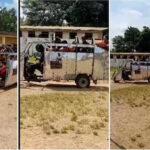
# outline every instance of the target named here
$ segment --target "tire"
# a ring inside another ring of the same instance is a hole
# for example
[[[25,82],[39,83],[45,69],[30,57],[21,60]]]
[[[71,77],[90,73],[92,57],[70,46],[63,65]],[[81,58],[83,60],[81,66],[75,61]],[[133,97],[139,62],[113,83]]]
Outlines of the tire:
[[[116,80],[116,77],[113,78],[114,83],[119,83],[119,80]]]
[[[150,77],[148,77],[148,83],[150,83]]]
[[[121,81],[117,80],[114,79],[114,81],[113,79],[114,83],[119,83]]]
[[[86,75],[80,75],[76,78],[75,82],[77,85],[77,87],[82,88],[88,88],[90,85],[90,80],[88,76]]]

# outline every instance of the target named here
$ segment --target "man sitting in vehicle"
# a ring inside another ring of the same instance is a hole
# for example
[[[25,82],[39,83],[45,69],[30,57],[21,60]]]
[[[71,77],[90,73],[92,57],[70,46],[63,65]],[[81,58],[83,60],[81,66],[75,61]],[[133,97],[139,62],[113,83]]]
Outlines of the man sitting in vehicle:
[[[6,69],[6,63],[1,61],[0,64],[0,75],[1,81],[4,81],[5,79],[7,67]]]
[[[82,44],[90,45],[89,44],[87,41],[87,39],[84,35],[82,38]],[[92,50],[89,48],[82,48],[81,47],[80,52],[90,52]]]
[[[0,49],[0,53],[4,53],[6,49],[5,45],[2,45]]]
[[[98,47],[102,48],[107,51],[109,50],[109,45],[108,36],[106,34],[103,38],[103,40],[99,40],[96,44]]]
[[[29,56],[25,57],[25,62],[27,62],[26,67],[27,71],[26,69],[25,75],[27,79],[28,77],[30,79],[31,78],[36,79],[37,75],[35,73],[36,70],[40,71],[41,75],[43,73],[43,69],[44,57],[44,48],[42,44],[37,44],[36,46],[36,50],[39,54],[40,56],[37,58],[35,59],[39,61],[35,62],[34,63],[29,61]]]

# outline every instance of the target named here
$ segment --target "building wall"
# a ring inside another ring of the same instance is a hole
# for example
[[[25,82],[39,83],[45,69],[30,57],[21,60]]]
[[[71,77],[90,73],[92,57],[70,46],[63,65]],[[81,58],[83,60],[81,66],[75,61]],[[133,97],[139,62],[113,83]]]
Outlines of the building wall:
[[[12,35],[1,35],[0,38],[0,44],[7,44],[5,45],[13,44],[17,44],[17,37]]]
[[[17,38],[11,38],[13,37],[9,38],[6,38],[6,44],[9,44],[7,45],[12,44],[17,44]]]
[[[89,31],[86,32],[82,31],[78,32],[80,31],[76,32],[79,39],[80,40],[82,39],[80,38],[86,34],[84,33],[93,33],[93,39],[102,39],[103,33],[101,32],[96,32],[98,33],[94,32],[87,32]],[[69,35],[71,31],[67,31],[63,32],[63,38],[64,40],[68,40],[72,42],[74,39],[70,39]],[[28,38],[28,31],[22,31],[22,36],[20,37],[27,38]],[[35,31],[35,37],[33,38],[38,38],[39,36],[42,32],[40,31]],[[52,31],[49,31],[49,39],[51,39],[51,35],[52,35],[56,32]],[[45,32],[47,32],[46,30]]]
[[[2,37],[0,37],[0,44],[2,44]]]
[[[21,50],[22,52],[24,48],[27,43],[30,42],[36,41],[51,42],[52,40],[52,34],[53,36],[55,32],[63,32],[63,36],[62,38],[63,40],[67,40],[68,43],[72,43],[75,39],[70,39],[70,32],[76,32],[74,31],[56,31],[52,30],[54,31],[43,31],[45,32],[49,32],[49,38],[39,38],[39,35],[43,32],[41,31],[35,31],[35,37],[28,37],[28,32],[30,31],[23,31],[22,30],[20,39],[21,43]],[[96,42],[95,38],[96,39],[102,39],[103,35],[103,32],[101,31],[102,32],[98,31],[100,32],[93,31],[95,32],[83,31],[76,31],[77,35],[78,38],[80,43],[82,42],[82,38],[85,34],[86,33],[91,33],[93,34],[93,38],[95,41],[93,42]],[[87,40],[90,44],[91,44],[91,40]]]

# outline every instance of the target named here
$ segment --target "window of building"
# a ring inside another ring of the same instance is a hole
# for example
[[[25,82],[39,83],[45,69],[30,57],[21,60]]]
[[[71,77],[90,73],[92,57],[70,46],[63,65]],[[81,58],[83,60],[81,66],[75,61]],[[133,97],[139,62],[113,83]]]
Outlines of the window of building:
[[[117,55],[117,59],[120,59],[120,55]]]
[[[93,33],[85,33],[85,38],[88,39],[92,39],[93,37]]]
[[[63,33],[61,32],[55,32],[55,37],[63,38]]]
[[[71,39],[76,39],[74,38],[78,35],[77,34],[76,32],[70,32],[69,37]]]
[[[29,31],[28,33],[28,37],[35,37],[35,31]]]
[[[49,38],[49,32],[43,32],[38,36],[41,38]]]
[[[122,57],[123,59],[127,59],[127,55],[123,55]]]

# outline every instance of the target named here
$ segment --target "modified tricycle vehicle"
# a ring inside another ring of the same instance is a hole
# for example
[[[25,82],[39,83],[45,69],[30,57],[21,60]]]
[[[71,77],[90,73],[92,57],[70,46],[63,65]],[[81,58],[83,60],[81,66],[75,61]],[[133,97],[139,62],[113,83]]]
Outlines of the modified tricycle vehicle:
[[[150,84],[150,61],[135,61],[129,60],[131,61],[127,61],[124,65],[120,67],[114,72],[112,76],[112,80],[115,82],[118,82],[122,80],[126,81],[130,81],[132,80],[136,81],[141,80],[147,80]]]

